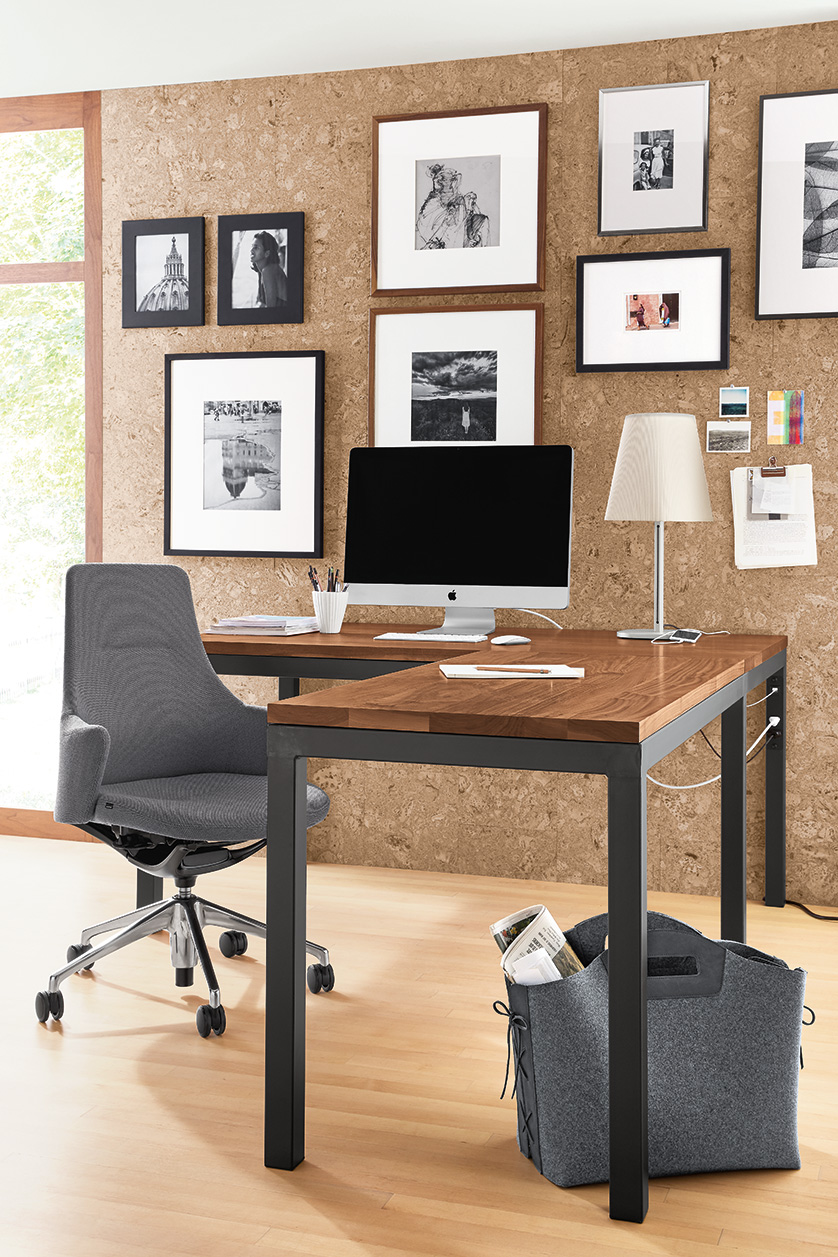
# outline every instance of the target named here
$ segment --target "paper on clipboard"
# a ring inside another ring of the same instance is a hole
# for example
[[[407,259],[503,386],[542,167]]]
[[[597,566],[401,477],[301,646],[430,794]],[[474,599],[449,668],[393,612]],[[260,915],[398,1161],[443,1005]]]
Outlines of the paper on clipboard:
[[[734,524],[735,566],[742,569],[817,565],[817,557],[811,465],[786,465],[786,476],[782,478],[782,488],[764,490],[759,468],[738,467],[731,471],[731,486]]]

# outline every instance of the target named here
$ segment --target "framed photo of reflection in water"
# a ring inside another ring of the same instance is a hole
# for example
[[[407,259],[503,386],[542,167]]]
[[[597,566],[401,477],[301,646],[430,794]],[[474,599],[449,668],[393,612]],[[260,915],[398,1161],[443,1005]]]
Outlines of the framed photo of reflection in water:
[[[323,350],[188,354],[165,355],[165,430],[164,555],[322,558],[323,526],[323,428],[324,354]]]

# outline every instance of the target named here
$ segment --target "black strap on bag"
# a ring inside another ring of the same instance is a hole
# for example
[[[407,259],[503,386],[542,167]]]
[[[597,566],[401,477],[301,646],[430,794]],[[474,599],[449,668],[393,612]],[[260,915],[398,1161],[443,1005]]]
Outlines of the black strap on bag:
[[[816,1019],[814,1010],[804,1004],[804,1011],[811,1013],[811,1020],[807,1021],[803,1019],[802,1024],[804,1026],[810,1026],[814,1024]],[[801,1042],[800,1051],[800,1068],[804,1069],[804,1061],[802,1049],[802,1044]]]
[[[495,1013],[508,1017],[507,1038],[507,1058],[504,1083],[500,1099],[504,1098],[508,1082],[510,1059],[514,1052],[514,1077],[513,1088],[510,1099],[518,1095],[518,1109],[520,1117],[519,1129],[522,1139],[526,1141],[526,1147],[522,1146],[521,1150],[525,1156],[531,1157],[537,1141],[535,1132],[530,1124],[533,1120],[535,1114],[524,1099],[525,1092],[529,1088],[519,1087],[519,1081],[529,1082],[529,1076],[522,1062],[523,1057],[521,1034],[529,1028],[526,1019],[520,1014],[514,1013],[502,1001],[498,1000],[493,1003]]]
[[[656,999],[705,997],[718,994],[721,988],[724,972],[726,952],[725,948],[699,934],[684,931],[662,930],[650,930],[647,935],[648,974],[647,979],[647,999]],[[609,953],[605,951],[601,955],[607,972]]]

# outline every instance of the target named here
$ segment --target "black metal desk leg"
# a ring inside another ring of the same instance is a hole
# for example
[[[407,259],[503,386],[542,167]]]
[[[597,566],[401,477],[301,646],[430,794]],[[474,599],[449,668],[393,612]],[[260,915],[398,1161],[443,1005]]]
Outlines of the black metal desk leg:
[[[780,722],[775,735],[768,743],[765,754],[765,903],[770,906],[784,907],[786,899],[786,668],[782,667],[767,680],[766,689],[769,696],[766,703],[766,722],[770,716],[780,716]]]
[[[647,948],[646,784],[638,762],[638,776],[608,778],[609,1021],[610,1155],[610,1218],[642,1223],[648,1208],[647,1004],[646,1000]]]
[[[152,905],[164,898],[164,880],[141,870],[137,870],[136,887],[136,904],[138,908]]]
[[[277,677],[278,694],[277,696],[279,700],[300,696],[300,679],[296,677]]]
[[[283,748],[281,730],[268,729],[268,817],[266,943],[265,1165],[291,1171],[304,1157],[305,1085],[305,1001],[306,847],[306,758],[298,758]]]
[[[746,942],[746,701],[744,695],[722,713],[721,812],[721,938]]]

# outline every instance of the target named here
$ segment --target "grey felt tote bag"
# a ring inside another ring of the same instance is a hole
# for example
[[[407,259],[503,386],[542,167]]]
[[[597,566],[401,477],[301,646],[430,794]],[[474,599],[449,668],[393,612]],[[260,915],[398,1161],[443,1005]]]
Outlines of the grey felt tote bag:
[[[648,915],[650,970],[648,983],[649,1170],[652,1177],[749,1168],[799,1168],[797,1097],[805,972],[737,941],[712,941],[681,921],[652,911]],[[542,986],[508,985],[510,1032],[515,1051],[519,1146],[547,1179],[565,1187],[608,1180],[608,1030],[607,913],[578,923],[566,936],[586,968],[571,977]]]

